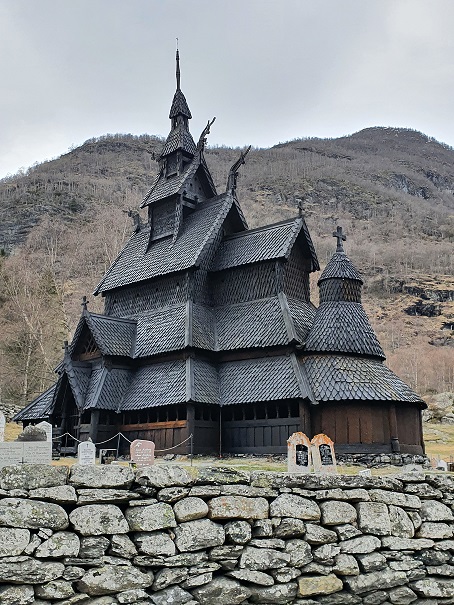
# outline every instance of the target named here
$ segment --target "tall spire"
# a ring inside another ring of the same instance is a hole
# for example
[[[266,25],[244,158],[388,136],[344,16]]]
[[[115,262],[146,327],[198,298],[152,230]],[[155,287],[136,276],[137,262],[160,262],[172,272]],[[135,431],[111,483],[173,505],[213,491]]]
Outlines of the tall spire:
[[[180,67],[179,58],[178,41],[178,37],[177,40],[176,59],[176,76],[177,90],[180,90]]]

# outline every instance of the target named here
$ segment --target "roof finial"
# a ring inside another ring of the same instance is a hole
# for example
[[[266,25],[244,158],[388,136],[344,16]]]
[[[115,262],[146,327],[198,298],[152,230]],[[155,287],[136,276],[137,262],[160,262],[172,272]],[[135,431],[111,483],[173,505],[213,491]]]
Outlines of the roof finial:
[[[338,226],[337,226],[336,230],[332,235],[337,238],[337,245],[336,252],[344,252],[342,241],[346,241],[346,237],[342,232],[342,227]]]
[[[236,190],[239,171],[241,165],[245,164],[245,158],[251,148],[251,144],[246,150],[241,152],[240,157],[232,166],[229,172],[227,186],[226,191],[234,192]]]
[[[176,50],[176,74],[177,90],[180,90],[180,68],[179,57],[178,42],[178,38],[176,38],[177,47]]]
[[[86,296],[85,295],[82,297],[82,301],[81,306],[83,307],[83,311],[86,312],[87,310],[87,306],[89,301],[88,301]]]

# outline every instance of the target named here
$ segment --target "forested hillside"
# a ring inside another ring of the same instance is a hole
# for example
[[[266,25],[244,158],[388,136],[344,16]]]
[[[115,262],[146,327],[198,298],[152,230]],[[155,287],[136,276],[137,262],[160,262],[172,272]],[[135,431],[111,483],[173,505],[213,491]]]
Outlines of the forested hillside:
[[[454,389],[454,300],[453,265],[454,151],[420,133],[402,129],[372,128],[338,139],[300,139],[268,149],[252,149],[242,170],[238,195],[250,227],[294,217],[301,202],[322,266],[336,247],[331,232],[340,223],[347,234],[346,251],[365,277],[365,304],[386,352],[389,365],[425,397]],[[152,136],[108,135],[89,141],[57,159],[39,165],[0,182],[0,407],[20,407],[54,381],[53,369],[60,358],[63,341],[70,339],[80,314],[80,297],[91,292],[132,231],[132,224],[125,211],[138,207],[155,174],[162,140]],[[239,149],[208,148],[206,158],[219,191],[225,188],[229,166],[238,158]],[[102,311],[102,300],[89,295],[91,310]],[[313,281],[314,303],[317,295],[316,275]]]

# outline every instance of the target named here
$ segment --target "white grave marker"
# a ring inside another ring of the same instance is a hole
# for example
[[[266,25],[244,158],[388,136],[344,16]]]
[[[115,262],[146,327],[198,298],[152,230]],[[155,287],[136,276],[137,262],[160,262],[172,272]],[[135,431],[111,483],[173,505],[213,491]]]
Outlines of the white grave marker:
[[[22,442],[23,450],[23,464],[51,464],[52,456],[52,442],[46,441],[31,441],[29,442]]]
[[[0,411],[0,442],[4,442],[5,427],[6,421],[4,414]]]
[[[325,474],[336,474],[337,472],[335,455],[334,450],[334,443],[330,438],[323,434],[320,434],[313,437],[311,441],[314,469],[316,473]]]
[[[96,447],[94,443],[90,440],[82,442],[78,444],[78,465],[94,465],[96,458]]]
[[[0,468],[7,466],[12,466],[22,464],[23,458],[23,443],[17,442],[2,442],[0,445]]]
[[[52,426],[49,422],[45,421],[43,421],[35,425],[39,428],[43,429],[46,433],[46,437],[48,442],[52,442]]]
[[[446,461],[442,459],[441,458],[438,462],[436,471],[437,470],[446,471],[448,470],[448,466]]]
[[[154,454],[155,446],[154,442],[146,440],[139,440],[137,439],[132,442],[130,446],[130,453],[131,461],[135,463],[138,468],[154,465]]]
[[[307,436],[301,432],[296,432],[291,435],[287,441],[288,449],[288,473],[306,474],[310,472],[312,464],[311,443]]]

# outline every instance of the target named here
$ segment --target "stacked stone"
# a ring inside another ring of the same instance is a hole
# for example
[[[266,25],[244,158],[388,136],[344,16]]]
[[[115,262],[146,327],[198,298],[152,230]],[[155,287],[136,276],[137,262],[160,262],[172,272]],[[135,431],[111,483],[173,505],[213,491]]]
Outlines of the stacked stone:
[[[117,466],[68,468],[34,465],[0,469],[0,605],[95,603],[101,605],[128,603],[163,605],[243,605],[247,604],[360,605],[454,604],[454,482],[448,476],[408,474],[390,478],[299,475],[259,472],[248,473],[218,468],[201,468],[192,475],[181,467],[158,465],[137,471]]]

